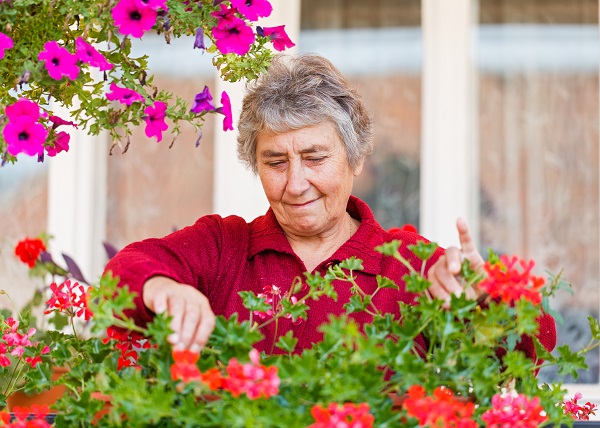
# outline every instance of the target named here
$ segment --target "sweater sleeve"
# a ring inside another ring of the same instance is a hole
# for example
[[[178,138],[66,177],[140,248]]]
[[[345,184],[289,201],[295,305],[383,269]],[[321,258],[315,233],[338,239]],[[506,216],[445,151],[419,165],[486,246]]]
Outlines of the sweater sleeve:
[[[105,268],[105,272],[110,272],[115,276],[119,277],[119,286],[123,287],[127,286],[136,296],[134,301],[136,308],[127,315],[132,317],[136,323],[143,326],[152,319],[153,314],[145,306],[142,299],[143,286],[147,280],[155,276],[165,276],[183,284],[193,286],[205,294],[209,285],[214,281],[219,269],[222,244],[223,219],[215,215],[201,217],[194,225],[186,227],[163,238],[154,238],[132,243],[126,246],[110,260]]]

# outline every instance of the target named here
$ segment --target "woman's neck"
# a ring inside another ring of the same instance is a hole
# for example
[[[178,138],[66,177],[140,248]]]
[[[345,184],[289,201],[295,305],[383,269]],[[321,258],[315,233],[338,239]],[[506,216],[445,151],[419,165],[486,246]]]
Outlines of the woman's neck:
[[[327,236],[296,237],[288,235],[288,239],[294,251],[304,263],[307,271],[311,272],[322,262],[330,257],[346,242],[350,239],[357,230],[360,224],[359,220],[353,219],[347,212],[335,231]]]

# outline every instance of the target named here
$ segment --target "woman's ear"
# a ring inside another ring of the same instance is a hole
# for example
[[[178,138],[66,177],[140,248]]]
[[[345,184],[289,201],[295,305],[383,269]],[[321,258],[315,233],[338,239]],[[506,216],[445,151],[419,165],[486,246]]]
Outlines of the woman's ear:
[[[361,174],[364,164],[365,159],[364,158],[360,160],[354,168],[353,173],[354,176],[357,176]]]

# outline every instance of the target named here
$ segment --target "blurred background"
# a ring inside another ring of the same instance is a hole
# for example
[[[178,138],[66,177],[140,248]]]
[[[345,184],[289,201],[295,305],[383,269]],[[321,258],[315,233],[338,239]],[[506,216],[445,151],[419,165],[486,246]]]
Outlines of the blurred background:
[[[561,293],[552,303],[564,320],[559,326],[559,341],[579,347],[587,343],[587,315],[597,317],[600,304],[599,156],[598,149],[599,49],[598,0],[295,0],[273,1],[276,25],[284,23],[299,52],[317,52],[329,58],[359,90],[375,119],[376,147],[355,185],[355,194],[369,202],[383,228],[412,223],[426,237],[448,246],[455,237],[454,222],[458,214],[468,219],[483,254],[490,248],[536,261],[536,274],[554,273],[571,283],[576,294]],[[158,145],[137,129],[125,154],[121,145],[108,154],[112,142],[96,137],[91,152],[75,153],[38,165],[34,159],[20,158],[16,165],[0,167],[0,289],[6,289],[20,305],[29,297],[27,268],[14,258],[14,247],[20,239],[47,231],[56,237],[51,243],[54,253],[65,253],[80,261],[89,279],[99,275],[106,260],[101,246],[104,240],[119,248],[134,240],[167,234],[209,213],[237,213],[249,219],[264,212],[267,205],[251,175],[240,166],[235,156],[235,133],[222,133],[212,117],[206,121],[199,147],[194,147],[198,137],[190,126],[173,142],[168,136]],[[190,51],[191,40],[175,40],[169,46],[159,37],[146,36],[136,46],[141,56],[148,53],[156,84],[189,100],[207,84],[215,95],[217,87],[231,89],[219,82],[208,55]],[[588,355],[589,371],[582,372],[577,382],[588,384],[600,398],[599,352]],[[231,86],[234,114],[239,113],[243,85]],[[540,378],[554,379],[555,373],[545,369]],[[91,139],[81,136],[81,146]]]

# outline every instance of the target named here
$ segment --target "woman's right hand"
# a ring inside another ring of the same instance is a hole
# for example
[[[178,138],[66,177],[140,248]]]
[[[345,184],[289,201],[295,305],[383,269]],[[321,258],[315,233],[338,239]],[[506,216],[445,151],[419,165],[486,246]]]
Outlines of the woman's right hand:
[[[171,344],[180,349],[189,349],[195,352],[200,352],[206,344],[215,326],[215,316],[205,295],[190,285],[179,283],[169,277],[155,276],[146,281],[143,288],[142,297],[145,306],[154,313],[166,313],[172,316],[171,327],[174,333],[167,338]]]

